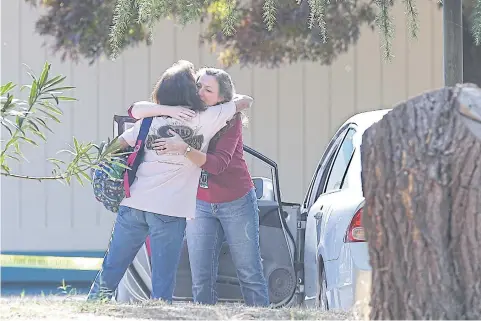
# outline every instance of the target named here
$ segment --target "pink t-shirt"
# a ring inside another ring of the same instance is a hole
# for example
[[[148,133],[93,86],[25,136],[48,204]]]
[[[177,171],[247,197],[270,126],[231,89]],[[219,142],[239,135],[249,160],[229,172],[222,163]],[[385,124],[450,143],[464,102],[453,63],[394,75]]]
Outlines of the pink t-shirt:
[[[157,138],[166,137],[169,129],[173,129],[187,142],[194,148],[206,152],[211,139],[232,117],[236,111],[236,107],[234,101],[211,107],[205,111],[197,114],[194,118],[187,122],[167,117],[154,117],[146,142],[144,158],[137,171],[135,180],[130,189],[131,196],[122,200],[121,205],[158,214],[180,217],[195,217],[196,195],[201,169],[183,155],[167,154],[159,154],[151,148],[150,142]],[[134,126],[124,132],[121,136],[130,146],[134,146],[140,129],[141,121],[137,121]]]

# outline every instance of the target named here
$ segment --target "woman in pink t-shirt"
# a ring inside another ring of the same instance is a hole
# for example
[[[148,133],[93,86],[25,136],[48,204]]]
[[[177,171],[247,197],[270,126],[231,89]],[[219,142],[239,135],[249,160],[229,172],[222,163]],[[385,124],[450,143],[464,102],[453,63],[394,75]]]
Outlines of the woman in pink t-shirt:
[[[141,152],[142,160],[136,173],[136,177],[130,189],[130,195],[122,200],[115,221],[109,245],[100,270],[91,286],[87,299],[91,301],[110,299],[130,264],[149,235],[153,252],[152,261],[152,298],[171,302],[175,283],[175,279],[182,248],[186,223],[186,218],[195,217],[196,207],[196,194],[201,170],[182,155],[177,153],[162,154],[152,148],[149,143],[159,137],[169,137],[168,131],[181,133],[190,139],[191,144],[201,149],[207,147],[210,141],[215,135],[235,113],[249,106],[252,101],[250,97],[237,98],[224,104],[207,108],[198,95],[193,65],[186,61],[179,61],[165,71],[154,88],[151,102],[146,101],[134,103],[137,108],[157,110],[159,115],[168,115],[172,117],[154,117],[150,126],[145,146]],[[141,121],[137,121],[135,125],[121,134],[118,139],[119,149],[134,147],[139,134]],[[179,107],[179,105],[188,106],[195,112]],[[177,112],[171,111],[178,108]]]
[[[238,112],[231,121],[213,137],[206,153],[191,148],[177,135],[171,138],[158,140],[151,146],[162,153],[180,152],[202,169],[198,190],[195,218],[187,221],[186,231],[192,275],[192,288],[194,301],[203,304],[215,304],[217,300],[216,283],[221,245],[225,239],[228,243],[232,258],[236,268],[245,304],[252,306],[267,306],[269,302],[267,285],[262,266],[259,242],[259,220],[257,200],[252,181],[243,153],[242,125],[242,115]],[[232,100],[235,91],[231,78],[224,70],[212,68],[204,68],[198,71],[198,85],[199,95],[206,105],[211,106]],[[150,116],[143,110],[137,110],[133,107],[131,115],[137,118]]]

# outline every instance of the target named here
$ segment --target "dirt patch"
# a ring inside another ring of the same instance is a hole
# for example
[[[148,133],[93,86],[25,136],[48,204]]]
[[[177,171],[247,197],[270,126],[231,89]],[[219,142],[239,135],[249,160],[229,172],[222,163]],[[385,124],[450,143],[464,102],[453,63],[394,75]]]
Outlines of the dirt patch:
[[[124,304],[87,303],[82,300],[67,298],[46,297],[36,298],[2,298],[0,306],[0,320],[81,320],[104,321],[121,320],[126,321],[135,320],[258,320],[355,320],[353,313],[337,311],[324,312],[310,309],[290,308],[273,309],[269,308],[252,308],[237,304],[219,304],[215,306],[202,306],[189,303],[177,303],[170,305],[159,302],[151,302],[130,305]]]

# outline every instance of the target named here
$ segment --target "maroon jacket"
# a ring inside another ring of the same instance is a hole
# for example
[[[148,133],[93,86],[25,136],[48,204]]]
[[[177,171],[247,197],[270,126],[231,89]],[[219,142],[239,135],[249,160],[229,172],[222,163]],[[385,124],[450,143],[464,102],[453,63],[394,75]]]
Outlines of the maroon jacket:
[[[225,132],[222,135],[217,142],[209,145],[206,162],[202,167],[202,171],[197,195],[197,199],[211,203],[221,203],[233,201],[247,194],[249,190],[254,186],[244,158],[242,132],[242,122],[240,117],[236,117],[231,127]]]

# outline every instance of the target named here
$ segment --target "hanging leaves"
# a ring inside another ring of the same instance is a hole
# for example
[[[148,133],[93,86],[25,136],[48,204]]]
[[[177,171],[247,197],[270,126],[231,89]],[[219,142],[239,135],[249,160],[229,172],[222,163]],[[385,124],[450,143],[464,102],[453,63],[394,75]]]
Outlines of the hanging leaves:
[[[407,18],[408,27],[411,37],[417,37],[419,30],[419,16],[416,4],[418,0],[374,0],[370,1],[348,0],[252,0],[246,1],[232,0],[50,0],[24,0],[35,5],[40,4],[46,8],[46,12],[37,22],[37,31],[43,35],[49,35],[55,37],[54,50],[75,61],[82,57],[88,58],[91,63],[103,55],[113,58],[126,49],[142,42],[151,43],[153,26],[160,20],[175,18],[176,22],[183,25],[198,20],[207,22],[206,32],[201,36],[202,40],[221,50],[218,58],[228,66],[238,62],[242,64],[257,64],[272,67],[301,60],[318,61],[324,64],[328,64],[351,45],[355,43],[359,37],[360,28],[364,25],[377,28],[381,35],[384,55],[389,60],[392,56],[392,44],[395,31],[395,25],[391,17],[391,9],[394,4],[403,1]],[[463,0],[469,8],[471,29],[476,44],[481,43],[481,0]]]

